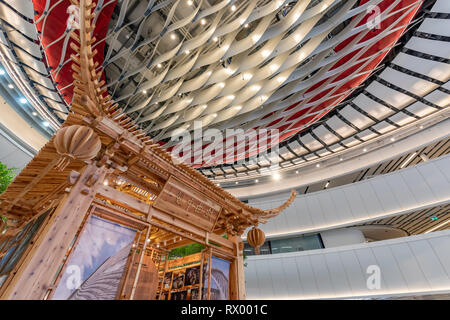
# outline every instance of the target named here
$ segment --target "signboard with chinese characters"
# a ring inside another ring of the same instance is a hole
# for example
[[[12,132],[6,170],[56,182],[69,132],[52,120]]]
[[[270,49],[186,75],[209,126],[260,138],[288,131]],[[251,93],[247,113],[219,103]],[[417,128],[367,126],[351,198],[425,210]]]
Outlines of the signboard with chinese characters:
[[[198,191],[187,186],[183,183],[171,176],[165,184],[163,189],[154,202],[153,207],[171,214],[187,222],[197,226],[207,231],[212,231],[222,208],[217,204]]]

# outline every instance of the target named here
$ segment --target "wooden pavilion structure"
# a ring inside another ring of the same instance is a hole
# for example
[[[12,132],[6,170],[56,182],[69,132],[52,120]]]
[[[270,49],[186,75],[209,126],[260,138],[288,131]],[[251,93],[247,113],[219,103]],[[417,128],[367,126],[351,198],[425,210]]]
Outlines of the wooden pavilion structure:
[[[8,272],[0,275],[6,277],[0,288],[0,299],[50,299],[66,267],[65,263],[69,259],[89,216],[96,216],[137,230],[133,248],[128,255],[126,268],[121,279],[117,299],[162,298],[164,275],[175,262],[168,260],[168,251],[194,242],[206,246],[201,254],[184,258],[179,263],[184,265],[193,259],[200,265],[210,262],[213,255],[230,262],[229,299],[244,299],[243,243],[240,237],[245,230],[279,214],[295,197],[295,191],[284,205],[271,210],[261,210],[243,203],[186,164],[177,164],[168,153],[155,143],[124,113],[113,102],[107,92],[93,59],[96,53],[90,45],[96,40],[91,38],[94,5],[91,0],[71,0],[80,10],[80,29],[71,33],[73,54],[74,98],[68,118],[52,139],[46,144],[0,197],[0,214],[8,219],[2,221],[0,232],[0,258],[4,257],[15,246],[20,247],[20,253]],[[141,280],[147,267],[148,281]],[[211,270],[202,276],[211,278]]]

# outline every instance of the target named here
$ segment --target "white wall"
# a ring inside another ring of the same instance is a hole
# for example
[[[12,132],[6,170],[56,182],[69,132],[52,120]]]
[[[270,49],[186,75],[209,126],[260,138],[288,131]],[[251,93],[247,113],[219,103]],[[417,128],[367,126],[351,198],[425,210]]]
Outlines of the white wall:
[[[367,297],[379,297],[399,295],[438,293],[450,293],[450,230],[426,234],[363,244],[291,253],[260,256],[251,256],[246,259],[245,276],[247,295],[247,299],[323,299]],[[374,272],[367,272],[369,266],[378,266],[380,271],[380,288],[368,289],[367,282],[369,278]]]
[[[361,231],[356,229],[347,228],[343,229],[330,230],[322,232],[320,234],[325,248],[330,248],[343,246],[348,245],[364,243],[366,239],[365,239],[364,235]]]
[[[260,227],[268,237],[283,235],[301,234],[332,229],[340,228],[387,217],[399,215],[450,202],[450,154],[421,164],[359,182],[308,194],[298,195],[292,204],[281,214]],[[289,197],[285,194],[281,196],[274,196],[249,200],[249,204],[258,208],[267,209],[277,207]]]

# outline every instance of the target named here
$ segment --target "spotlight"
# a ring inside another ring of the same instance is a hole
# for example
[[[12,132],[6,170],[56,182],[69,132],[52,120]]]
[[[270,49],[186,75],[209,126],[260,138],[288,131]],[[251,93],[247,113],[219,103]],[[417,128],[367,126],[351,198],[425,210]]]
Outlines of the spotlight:
[[[22,97],[22,98],[19,99],[19,102],[23,104],[27,103],[27,100],[26,99]]]
[[[42,123],[44,127],[48,127],[50,125],[49,122],[45,121]]]
[[[33,116],[37,116],[39,114],[37,112],[33,111],[32,114]]]
[[[15,87],[11,84],[8,84],[8,88],[12,89]]]

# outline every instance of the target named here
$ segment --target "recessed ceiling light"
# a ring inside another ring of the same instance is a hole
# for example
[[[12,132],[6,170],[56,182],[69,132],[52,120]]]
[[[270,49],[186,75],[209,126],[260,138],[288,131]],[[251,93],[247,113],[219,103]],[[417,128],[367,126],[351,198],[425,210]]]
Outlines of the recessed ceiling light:
[[[244,26],[244,28],[248,28],[249,26],[249,24],[247,22]]]
[[[193,1],[192,0],[188,0],[187,3],[190,7],[193,3]]]
[[[8,88],[12,89],[15,87],[11,84],[8,84]]]
[[[395,138],[393,137],[390,139],[393,143],[395,140]]]
[[[32,114],[33,116],[37,116],[39,114],[37,112],[33,111]]]
[[[157,68],[161,68],[162,66],[159,62],[157,65]]]
[[[367,148],[365,148],[364,147],[363,152],[367,152]]]
[[[142,94],[147,94],[147,91],[145,90],[141,91],[144,93]]]
[[[2,69],[0,69],[0,75],[4,75],[5,73],[6,72]]]
[[[187,50],[186,49],[185,54],[189,54],[190,52],[191,51]]]
[[[201,21],[200,21],[202,25],[205,25],[206,24],[206,20],[205,19],[201,19]]]
[[[266,57],[270,55],[270,51],[268,50],[263,50],[261,53],[263,57]]]
[[[44,127],[48,127],[50,125],[49,122],[45,121],[44,120],[43,125]]]
[[[27,100],[26,99],[22,97],[22,98],[19,99],[19,102],[23,104],[27,103]]]
[[[175,40],[176,39],[176,35],[172,33],[170,37],[171,37],[172,40]]]
[[[276,180],[279,180],[281,177],[279,173],[275,173],[271,176]]]
[[[319,168],[320,166],[319,162],[317,165],[316,163],[316,167]]]
[[[297,174],[300,172],[298,170],[294,172]]]
[[[258,183],[260,181],[257,179],[256,178],[255,183]]]
[[[236,6],[234,5],[232,5],[231,8],[232,11],[235,11],[236,10]]]
[[[235,183],[236,185],[240,183],[238,182],[237,180]]]
[[[217,36],[216,38],[215,36],[213,39],[214,42],[217,42],[218,40]]]

